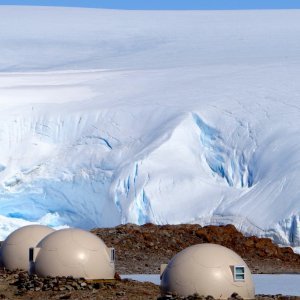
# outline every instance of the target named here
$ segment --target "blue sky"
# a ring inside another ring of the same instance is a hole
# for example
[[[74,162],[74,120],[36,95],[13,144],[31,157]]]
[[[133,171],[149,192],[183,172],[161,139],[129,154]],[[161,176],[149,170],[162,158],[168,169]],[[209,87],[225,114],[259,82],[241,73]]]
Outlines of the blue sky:
[[[0,5],[40,5],[51,6],[92,7],[105,8],[128,9],[277,9],[284,8],[289,9],[296,8],[300,8],[300,0],[51,0],[0,0]]]

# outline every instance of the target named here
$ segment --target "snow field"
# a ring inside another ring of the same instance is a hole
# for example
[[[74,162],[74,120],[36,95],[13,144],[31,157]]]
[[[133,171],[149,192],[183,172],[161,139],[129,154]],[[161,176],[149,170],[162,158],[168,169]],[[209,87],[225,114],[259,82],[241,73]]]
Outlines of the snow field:
[[[270,237],[282,245],[300,246],[299,200],[300,152],[300,68],[299,11],[205,11],[161,12],[19,7],[1,6],[0,12],[0,40],[0,89],[0,213],[5,223],[0,229],[3,238],[17,226],[34,222],[57,226],[78,226],[84,228],[115,225],[127,222],[140,224],[151,222],[159,224],[196,222],[204,225],[234,223],[243,233]]]

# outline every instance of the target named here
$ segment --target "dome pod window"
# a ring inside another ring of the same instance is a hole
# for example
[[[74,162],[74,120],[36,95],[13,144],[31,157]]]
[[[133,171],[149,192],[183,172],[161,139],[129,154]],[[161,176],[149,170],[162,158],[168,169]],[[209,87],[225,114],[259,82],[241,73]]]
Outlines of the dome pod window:
[[[234,280],[237,281],[245,281],[245,266],[234,266]]]

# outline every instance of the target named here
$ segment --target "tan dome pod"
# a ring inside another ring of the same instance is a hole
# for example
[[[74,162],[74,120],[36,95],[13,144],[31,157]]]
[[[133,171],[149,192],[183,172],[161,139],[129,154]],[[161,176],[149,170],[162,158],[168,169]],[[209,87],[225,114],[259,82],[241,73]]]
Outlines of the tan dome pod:
[[[254,299],[255,295],[254,286],[251,273],[243,259],[230,249],[216,244],[202,244],[189,247],[174,256],[166,267],[161,276],[161,291],[163,295],[169,293],[181,296],[188,296],[197,293],[204,296],[210,295],[217,299],[226,299],[234,293],[238,293],[243,299]]]
[[[49,235],[40,242],[35,248],[31,249],[32,272],[42,277],[53,276],[73,276],[74,278],[97,279],[113,279],[115,274],[114,261],[114,248],[108,248],[102,240],[92,233],[79,229],[74,229],[70,228],[59,230]]]
[[[34,247],[46,236],[56,230],[49,227],[41,225],[29,225],[20,228],[11,233],[5,240],[2,244],[0,252],[1,254],[1,262],[2,266],[9,270],[21,269],[29,271],[29,248]]]

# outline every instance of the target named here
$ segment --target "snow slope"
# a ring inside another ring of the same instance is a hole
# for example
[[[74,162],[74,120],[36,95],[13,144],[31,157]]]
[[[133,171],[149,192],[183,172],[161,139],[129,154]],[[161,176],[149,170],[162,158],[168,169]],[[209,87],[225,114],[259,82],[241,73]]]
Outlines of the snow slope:
[[[0,212],[1,218],[0,233],[1,239],[19,225],[35,222],[56,226],[78,226],[84,228],[115,225],[127,222],[139,223],[154,222],[158,224],[192,222],[203,224],[233,223],[245,233],[271,237],[279,244],[300,246],[300,51],[300,10],[252,11],[125,11],[59,8],[45,8],[0,6]]]

